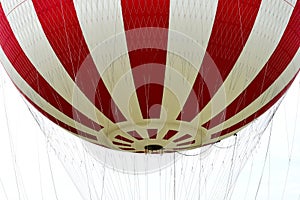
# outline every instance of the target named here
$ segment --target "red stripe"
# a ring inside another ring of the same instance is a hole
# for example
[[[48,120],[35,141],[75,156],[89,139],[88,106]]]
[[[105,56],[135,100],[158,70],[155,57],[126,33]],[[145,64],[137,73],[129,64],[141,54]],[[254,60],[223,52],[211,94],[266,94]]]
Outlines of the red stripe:
[[[177,120],[190,121],[200,112],[200,108],[201,108],[209,101],[211,97],[209,94],[209,90],[207,86],[207,84],[204,84],[205,82],[202,77],[198,75],[196,78],[195,83],[198,83],[193,85],[193,89],[192,91],[194,94],[191,93],[188,98],[183,108],[183,109],[177,118]],[[202,84],[197,84],[200,83]],[[201,107],[199,106],[202,105]]]
[[[175,130],[169,130],[163,138],[164,140],[168,140],[174,136],[179,132]]]
[[[156,139],[157,135],[158,129],[147,129],[148,135],[150,139]]]
[[[120,122],[126,120],[113,100],[102,79],[90,54],[88,47],[86,43],[77,17],[75,8],[72,0],[56,1],[46,1],[32,0],[33,4],[40,22],[43,28],[45,34],[56,55],[70,76],[76,83],[78,86],[91,102],[109,119],[114,122]]]
[[[288,89],[293,82],[297,75],[295,75],[295,76],[281,92],[274,98],[264,106],[255,113],[250,116],[247,118],[232,126],[219,132],[212,134],[211,139],[212,139],[225,135],[234,131],[242,127],[251,122],[255,119],[257,118],[265,112],[277,102]]]
[[[129,52],[129,56],[132,69],[143,65],[147,65],[147,70],[141,73],[133,69],[133,76],[137,90],[136,91],[140,106],[143,118],[160,118],[160,110],[153,110],[150,115],[149,109],[156,104],[161,105],[162,101],[165,69],[167,54],[168,31],[167,30],[169,26],[169,16],[170,0],[154,0],[150,1],[146,0],[121,0],[123,18],[126,35],[127,45]],[[144,83],[140,84],[136,80],[143,77]],[[152,32],[152,27],[162,28],[157,31]],[[159,48],[149,48],[149,46],[159,46]],[[148,73],[148,70],[152,71],[155,73]],[[150,29],[144,29],[148,27]],[[150,43],[155,43],[154,45]]]
[[[250,104],[271,86],[276,80],[283,72],[288,66],[297,52],[299,48],[300,44],[300,1],[298,1],[295,7],[289,22],[281,39],[278,45],[266,64],[263,68],[251,83],[226,109],[221,112],[207,123],[203,125],[205,128],[210,129],[214,127],[228,119],[232,117]]]
[[[138,140],[143,140],[144,138],[139,135],[137,131],[134,130],[132,131],[127,132],[128,134]]]
[[[20,76],[29,84],[32,89],[36,91],[39,95],[47,101],[57,109],[69,117],[83,124],[88,127],[97,131],[101,129],[101,126],[97,123],[93,121],[77,110],[55,91],[39,73],[27,57],[23,51],[16,38],[12,30],[6,17],[1,4],[0,5],[0,43],[3,50],[6,56]]]
[[[130,143],[131,143],[135,142],[129,139],[124,137],[125,136],[117,135],[115,138],[122,141]]]
[[[178,120],[191,121],[198,113],[196,111],[201,111],[203,108],[215,94],[232,69],[238,58],[249,36],[255,21],[261,2],[261,0],[247,1],[225,0],[219,0],[214,23],[207,49],[201,67],[194,84],[193,89],[186,102],[182,112],[177,118]],[[198,102],[195,104],[194,95],[197,95]]]

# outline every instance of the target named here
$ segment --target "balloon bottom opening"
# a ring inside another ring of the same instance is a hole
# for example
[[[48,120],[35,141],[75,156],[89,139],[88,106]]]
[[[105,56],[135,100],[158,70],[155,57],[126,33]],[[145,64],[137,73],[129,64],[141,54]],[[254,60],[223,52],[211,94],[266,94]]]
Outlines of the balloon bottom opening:
[[[163,149],[164,148],[160,145],[154,145],[156,144],[152,145],[148,145],[143,148],[147,151],[158,151]]]

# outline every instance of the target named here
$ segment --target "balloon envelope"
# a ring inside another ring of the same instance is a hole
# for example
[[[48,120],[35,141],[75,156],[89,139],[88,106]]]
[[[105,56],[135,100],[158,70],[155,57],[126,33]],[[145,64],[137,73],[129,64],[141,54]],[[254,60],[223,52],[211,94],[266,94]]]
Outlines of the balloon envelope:
[[[156,152],[171,152],[196,148],[217,142],[238,132],[272,106],[286,92],[299,70],[300,1],[292,2],[273,0],[258,0],[247,2],[216,0],[197,1],[169,0],[146,1],[132,0],[73,1],[69,0],[38,1],[2,0],[0,4],[0,58],[7,72],[16,86],[32,105],[52,121],[74,134],[90,142],[113,149],[141,153],[145,151]]]

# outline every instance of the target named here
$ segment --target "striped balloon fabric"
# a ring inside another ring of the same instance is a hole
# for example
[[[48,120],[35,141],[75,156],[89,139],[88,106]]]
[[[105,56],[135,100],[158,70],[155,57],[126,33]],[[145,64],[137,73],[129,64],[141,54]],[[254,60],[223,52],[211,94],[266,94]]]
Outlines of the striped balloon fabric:
[[[170,152],[191,149],[217,142],[236,133],[265,112],[280,99],[292,83],[300,68],[300,2],[296,0],[253,0],[249,1],[229,0],[99,0],[92,1],[78,0],[0,0],[0,60],[15,85],[31,104],[49,119],[79,137],[96,144],[114,149],[139,153],[147,151],[159,151]]]

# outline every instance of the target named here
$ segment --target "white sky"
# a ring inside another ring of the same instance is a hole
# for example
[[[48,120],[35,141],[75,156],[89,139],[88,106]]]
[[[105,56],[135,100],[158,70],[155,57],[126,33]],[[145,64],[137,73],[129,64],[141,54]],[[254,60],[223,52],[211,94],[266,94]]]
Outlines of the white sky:
[[[81,200],[82,198],[65,169],[52,150],[50,150],[46,139],[31,115],[17,91],[8,79],[1,67],[0,74],[0,133],[1,137],[0,142],[0,199],[28,199],[32,200],[39,199],[63,199]],[[270,128],[264,134],[261,142],[255,150],[242,171],[236,184],[232,195],[232,199],[254,199],[257,194],[257,199],[300,199],[300,127],[299,123],[300,119],[300,92],[299,85],[300,77],[298,76],[287,96],[284,100],[275,116],[271,132],[271,139],[269,145],[269,150],[267,151]],[[152,195],[161,199],[165,199],[159,191],[152,191]],[[126,184],[118,187],[127,191]],[[162,181],[158,184],[167,184],[170,182]],[[144,190],[142,184],[136,187]],[[189,172],[185,172],[187,176],[192,174]],[[120,177],[110,177],[117,180]],[[149,199],[151,199],[151,195],[147,194]],[[166,197],[172,197],[172,194]]]

